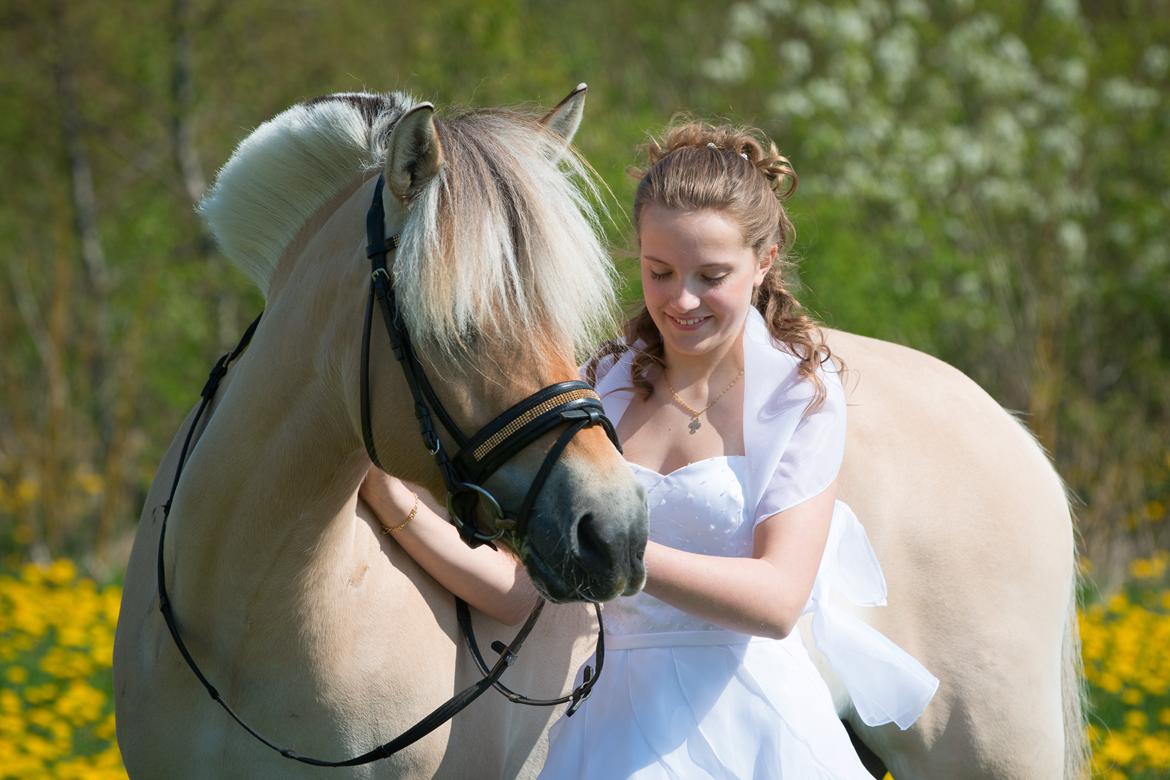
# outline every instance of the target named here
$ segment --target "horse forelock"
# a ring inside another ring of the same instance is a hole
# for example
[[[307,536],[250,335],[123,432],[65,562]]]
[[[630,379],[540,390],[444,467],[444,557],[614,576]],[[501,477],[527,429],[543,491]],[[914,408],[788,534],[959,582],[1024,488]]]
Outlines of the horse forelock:
[[[379,129],[400,117],[415,100],[404,94],[337,93],[294,105],[258,127],[239,144],[217,175],[216,181],[199,203],[198,210],[227,257],[267,295],[276,263],[306,223],[342,189],[381,165]]]
[[[601,333],[613,330],[616,298],[614,268],[601,238],[598,186],[588,166],[558,138],[527,116],[504,110],[474,110],[436,121],[444,161],[439,175],[413,198],[395,265],[395,280],[411,330],[425,345],[449,358],[488,357],[480,353],[518,348],[531,355],[589,349]]]
[[[589,351],[600,334],[615,330],[615,272],[602,240],[599,186],[591,168],[556,136],[526,114],[496,109],[470,110],[435,120],[445,160],[438,176],[413,196],[394,265],[395,283],[411,332],[441,360],[476,358],[486,351],[498,351],[497,362],[532,341],[526,355]],[[346,187],[384,166],[394,125],[416,101],[405,94],[339,93],[300,103],[261,125],[238,146],[198,208],[228,257],[267,294],[275,265],[307,222]]]

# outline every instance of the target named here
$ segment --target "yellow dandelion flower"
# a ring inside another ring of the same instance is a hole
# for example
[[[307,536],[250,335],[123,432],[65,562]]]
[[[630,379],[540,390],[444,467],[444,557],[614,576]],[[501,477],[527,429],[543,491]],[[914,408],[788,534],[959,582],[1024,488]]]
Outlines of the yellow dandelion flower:
[[[112,712],[93,728],[95,735],[101,739],[109,741],[114,739],[116,735],[116,721]]]
[[[58,721],[54,721],[48,727],[58,747],[67,752],[70,745],[72,745],[73,735],[73,731],[68,724]]]
[[[1116,694],[1122,690],[1122,680],[1115,674],[1111,672],[1107,672],[1099,677],[1098,686],[1109,693]]]
[[[58,644],[68,647],[84,648],[88,646],[88,638],[86,630],[83,626],[75,624],[61,626],[57,633],[57,640]]]
[[[0,716],[0,734],[15,739],[25,733],[25,721],[21,716],[6,714]],[[0,740],[0,744],[3,744],[4,740]]]
[[[77,483],[84,493],[92,498],[101,494],[104,488],[104,482],[101,476],[86,468],[77,474]]]
[[[1130,576],[1138,580],[1155,578],[1159,575],[1152,560],[1139,558],[1132,561],[1129,566],[1129,570]]]
[[[58,695],[58,690],[56,686],[51,683],[45,683],[39,686],[33,686],[25,689],[24,694],[25,700],[31,704],[40,704],[51,700]]]
[[[1124,716],[1124,723],[1126,728],[1138,731],[1144,731],[1148,725],[1148,716],[1144,711],[1138,710],[1128,710]]]
[[[1122,766],[1128,766],[1136,756],[1136,749],[1125,737],[1114,732],[1107,735],[1099,749],[1098,753],[1103,760]]]
[[[0,691],[0,714],[8,715],[20,713],[23,708],[20,697],[13,691],[9,690]]]
[[[1170,744],[1162,737],[1151,734],[1144,734],[1139,741],[1139,749],[1145,760],[1153,769],[1162,770],[1170,768]]]
[[[30,724],[46,730],[56,721],[54,714],[47,710],[38,708],[29,712],[27,716],[27,720]]]
[[[72,583],[77,577],[77,570],[75,565],[70,559],[57,559],[51,563],[46,572],[46,580],[51,583],[57,585],[67,585]]]
[[[17,483],[13,493],[13,497],[18,506],[27,506],[35,501],[40,496],[40,488],[39,483],[31,479],[23,478]]]

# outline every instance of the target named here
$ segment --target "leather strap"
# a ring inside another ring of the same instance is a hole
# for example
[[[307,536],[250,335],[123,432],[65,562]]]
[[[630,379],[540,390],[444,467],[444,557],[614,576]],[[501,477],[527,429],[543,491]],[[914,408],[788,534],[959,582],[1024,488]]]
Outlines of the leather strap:
[[[499,648],[500,657],[490,669],[484,668],[484,677],[453,696],[399,736],[360,755],[348,759],[334,760],[315,758],[278,745],[254,729],[231,708],[201,669],[182,638],[167,591],[164,558],[167,523],[183,470],[203,416],[212,403],[220,383],[230,366],[245,350],[260,321],[262,314],[248,327],[236,348],[223,356],[215,363],[201,392],[201,401],[183,443],[168,499],[163,505],[157,557],[157,586],[160,612],[182,658],[213,701],[223,708],[232,719],[257,740],[286,758],[306,764],[325,767],[357,766],[388,757],[419,740],[448,720],[497,683],[506,670],[514,663],[521,646],[535,625],[543,606],[543,601],[537,605],[510,643]]]
[[[620,451],[614,430],[591,386],[575,380],[548,387],[512,407],[469,440],[445,411],[413,351],[408,332],[402,322],[386,260],[388,252],[397,248],[397,237],[385,238],[382,195],[383,182],[380,176],[367,218],[368,255],[372,263],[370,292],[364,318],[361,351],[361,418],[363,439],[371,461],[380,468],[372,431],[369,363],[374,303],[378,303],[392,348],[410,387],[423,441],[435,459],[449,490],[449,505],[462,494],[476,500],[485,495],[499,512],[498,527],[522,532],[536,498],[568,442],[581,429],[600,423]],[[218,690],[204,674],[181,637],[167,591],[164,559],[166,527],[180,478],[201,421],[230,365],[244,352],[260,322],[262,313],[246,330],[236,348],[216,361],[201,392],[201,401],[184,440],[168,499],[164,504],[157,558],[157,583],[160,612],[183,659],[210,696],[241,727],[260,742],[288,759],[321,767],[358,766],[393,755],[432,732],[493,686],[516,703],[546,706],[570,702],[568,714],[573,714],[598,679],[604,658],[604,639],[599,606],[595,604],[599,622],[595,672],[587,666],[583,683],[566,696],[546,701],[521,696],[499,682],[538,620],[545,602],[540,600],[510,644],[492,643],[500,657],[489,670],[475,640],[468,604],[457,598],[457,617],[483,678],[456,694],[397,737],[351,759],[331,760],[312,757],[279,746],[248,725],[223,699]],[[524,447],[562,423],[567,427],[554,443],[532,483],[516,519],[504,518],[494,498],[478,484]],[[452,511],[452,517],[468,545],[490,543],[495,536],[485,534]],[[431,409],[460,448],[455,463],[448,458],[431,418]],[[470,481],[461,477],[463,472],[473,475]]]

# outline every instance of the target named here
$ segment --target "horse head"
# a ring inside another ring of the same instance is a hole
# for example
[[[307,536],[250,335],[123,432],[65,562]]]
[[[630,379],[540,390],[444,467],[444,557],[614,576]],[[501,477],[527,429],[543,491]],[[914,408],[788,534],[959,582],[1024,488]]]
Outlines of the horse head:
[[[438,402],[459,429],[475,431],[541,388],[579,378],[575,362],[613,322],[615,274],[601,239],[596,186],[590,170],[570,146],[582,115],[583,84],[543,118],[503,109],[475,109],[437,117],[432,105],[401,95],[340,94],[319,98],[289,110],[251,134],[222,172],[202,209],[225,250],[267,293],[269,313],[293,329],[311,321],[321,376],[326,377],[349,425],[347,447],[362,447],[361,312],[372,285],[365,241],[365,212],[380,181],[385,234],[399,237],[387,261],[399,315]],[[526,524],[482,529],[511,547],[524,563],[538,589],[552,601],[603,600],[640,590],[645,577],[641,558],[648,532],[643,493],[601,428],[593,426],[569,439],[532,502]],[[447,488],[417,429],[415,405],[384,329],[376,327],[369,341],[368,392],[370,403],[368,434],[385,470],[441,495]],[[516,513],[559,435],[555,429],[539,436],[492,472],[484,486],[512,514]],[[271,211],[276,200],[287,224],[268,231],[283,238],[266,240],[253,226],[270,216],[241,219],[240,210],[262,211],[236,195],[263,185],[267,193],[249,197]],[[271,160],[236,165],[249,146],[264,144]],[[461,444],[443,432],[440,444],[453,454]],[[252,223],[251,235],[229,226]]]

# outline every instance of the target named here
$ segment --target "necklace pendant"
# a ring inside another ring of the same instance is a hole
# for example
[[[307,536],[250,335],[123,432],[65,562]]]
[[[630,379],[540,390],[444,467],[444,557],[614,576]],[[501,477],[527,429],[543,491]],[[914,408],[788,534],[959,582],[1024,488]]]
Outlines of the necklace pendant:
[[[689,430],[692,435],[696,433],[701,426],[700,420],[696,417],[691,420],[689,424]]]

